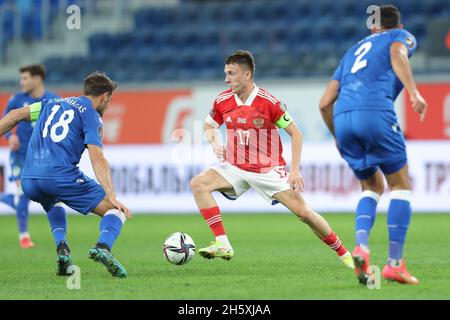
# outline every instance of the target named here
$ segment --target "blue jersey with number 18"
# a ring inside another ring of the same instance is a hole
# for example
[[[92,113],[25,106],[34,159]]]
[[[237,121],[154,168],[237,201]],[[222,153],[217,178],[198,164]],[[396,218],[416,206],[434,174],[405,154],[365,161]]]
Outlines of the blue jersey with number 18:
[[[404,44],[408,51],[409,57],[413,54],[417,46],[415,37],[407,31],[403,29],[393,29],[380,33],[376,33],[366,37],[348,50],[342,59],[331,79],[340,81],[339,96],[334,106],[334,115],[344,112],[354,110],[377,110],[381,111],[386,110],[394,111],[394,107],[393,103],[400,92],[404,88],[402,84],[396,76],[392,68],[390,57],[390,47],[393,42],[399,42]]]
[[[102,148],[102,121],[100,116],[97,111],[93,108],[92,103],[87,97],[82,96],[55,100],[44,101],[30,106],[31,120],[38,118],[28,146],[27,154],[24,168],[22,174],[22,178],[31,178],[48,179],[63,178],[68,179],[78,177],[81,173],[77,165],[85,149],[88,144],[96,145]]]

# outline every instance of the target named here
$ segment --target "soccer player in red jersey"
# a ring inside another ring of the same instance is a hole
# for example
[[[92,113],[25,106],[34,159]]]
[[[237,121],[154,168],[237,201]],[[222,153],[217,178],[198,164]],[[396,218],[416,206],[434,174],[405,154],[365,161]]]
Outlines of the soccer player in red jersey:
[[[239,50],[225,59],[225,81],[231,88],[223,92],[217,97],[205,123],[205,132],[220,163],[206,170],[191,180],[193,195],[202,215],[216,237],[209,247],[199,249],[199,254],[206,258],[218,257],[228,260],[233,257],[234,252],[224,229],[219,209],[211,193],[217,190],[228,198],[237,198],[252,187],[265,199],[272,204],[279,202],[289,209],[302,221],[307,224],[322,241],[337,253],[343,263],[348,267],[353,269],[354,265],[350,254],[342,244],[339,238],[332,230],[326,220],[307,205],[300,193],[305,186],[299,170],[302,144],[302,134],[287,112],[285,105],[266,91],[257,87],[253,80],[255,65],[251,52]],[[282,156],[282,144],[277,128],[283,128],[292,139],[292,162],[290,173],[286,172],[285,162]],[[227,130],[227,147],[220,145],[216,129],[225,123]]]

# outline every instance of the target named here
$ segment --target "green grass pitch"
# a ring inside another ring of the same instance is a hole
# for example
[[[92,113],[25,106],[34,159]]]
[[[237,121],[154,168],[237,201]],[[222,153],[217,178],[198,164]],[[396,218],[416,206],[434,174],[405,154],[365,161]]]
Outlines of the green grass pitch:
[[[182,266],[171,265],[163,258],[162,243],[169,234],[176,231],[186,232],[192,236],[198,248],[206,246],[213,237],[200,215],[136,215],[126,223],[113,251],[115,255],[127,269],[129,277],[125,279],[112,278],[104,267],[86,258],[89,248],[97,241],[99,217],[91,216],[70,215],[68,219],[68,237],[74,262],[81,270],[81,289],[69,290],[66,286],[66,278],[56,277],[55,248],[46,218],[42,215],[32,215],[30,221],[30,232],[37,247],[31,250],[19,249],[14,216],[0,216],[0,299],[231,299],[450,299],[449,215],[414,214],[405,251],[407,264],[410,270],[422,282],[416,287],[382,281],[380,289],[371,290],[358,284],[351,270],[345,269],[335,254],[317,239],[309,229],[292,215],[284,214],[248,214],[238,215],[224,213],[224,222],[235,251],[235,257],[230,261],[204,259],[197,254],[191,262]],[[387,258],[388,246],[386,215],[379,215],[371,235],[372,263],[382,267]],[[354,240],[353,229],[354,223],[352,214],[324,215],[349,249],[353,250]]]

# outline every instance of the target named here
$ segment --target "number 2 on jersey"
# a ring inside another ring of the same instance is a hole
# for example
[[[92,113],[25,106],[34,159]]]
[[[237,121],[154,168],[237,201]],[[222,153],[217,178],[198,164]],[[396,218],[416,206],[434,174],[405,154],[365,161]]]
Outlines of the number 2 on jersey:
[[[353,74],[360,70],[361,69],[367,66],[367,60],[362,60],[362,59],[370,50],[372,46],[372,42],[366,42],[358,48],[354,55],[357,56],[357,57],[351,69],[351,73]]]
[[[53,142],[59,142],[63,140],[67,135],[69,131],[69,124],[73,121],[74,117],[74,110],[65,110],[61,115],[58,121],[51,127],[50,132],[50,136]],[[48,129],[51,123],[57,112],[61,107],[60,105],[53,105],[52,111],[44,125],[43,134],[43,138],[46,138],[48,135]],[[60,127],[62,127],[62,131],[58,135],[56,131]]]

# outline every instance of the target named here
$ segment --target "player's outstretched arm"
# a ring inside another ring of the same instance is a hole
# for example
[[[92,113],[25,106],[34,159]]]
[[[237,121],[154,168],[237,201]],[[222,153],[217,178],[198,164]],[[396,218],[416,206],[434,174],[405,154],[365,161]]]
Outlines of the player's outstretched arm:
[[[289,178],[289,184],[293,187],[295,191],[299,192],[303,192],[304,188],[304,181],[302,175],[301,177],[300,168],[301,154],[303,141],[303,137],[301,132],[294,122],[291,122],[288,126],[284,128],[285,130],[291,138],[292,149],[292,153],[291,168]]]
[[[338,97],[339,87],[339,81],[335,80],[331,80],[328,85],[323,94],[321,98],[319,106],[322,117],[329,130],[334,138],[335,134],[334,132],[333,113],[333,108],[334,104]]]
[[[399,42],[393,42],[390,48],[390,52],[391,64],[396,75],[402,83],[408,92],[414,111],[418,112],[420,116],[420,120],[424,121],[427,109],[427,103],[421,95],[418,90],[414,80],[412,70],[409,62],[408,51],[406,47],[403,43]]]
[[[8,113],[1,119],[0,120],[0,136],[2,136],[16,126],[18,122],[23,121],[29,121],[31,120],[30,113],[30,109],[29,105],[24,107],[12,110]]]
[[[224,146],[219,143],[219,140],[217,136],[217,132],[216,128],[211,125],[207,123],[205,123],[205,134],[209,142],[213,148],[213,150],[217,157],[220,161],[224,161],[225,159],[226,154],[226,150]]]
[[[131,212],[126,206],[116,199],[116,195],[112,181],[110,173],[110,167],[108,162],[104,156],[103,149],[97,146],[92,144],[88,144],[87,146],[91,163],[95,174],[97,179],[104,190],[108,199],[117,209],[125,214],[127,218],[131,218]]]

